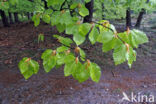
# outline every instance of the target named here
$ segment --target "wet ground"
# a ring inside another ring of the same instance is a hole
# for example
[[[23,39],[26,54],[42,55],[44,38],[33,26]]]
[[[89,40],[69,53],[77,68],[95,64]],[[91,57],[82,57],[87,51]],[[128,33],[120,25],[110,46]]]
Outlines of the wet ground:
[[[156,100],[156,36],[156,32],[151,32],[148,28],[146,32],[151,42],[140,46],[137,50],[137,62],[134,63],[132,69],[129,69],[127,65],[123,64],[115,67],[112,58],[112,52],[106,53],[102,53],[101,44],[97,44],[89,47],[87,45],[88,50],[84,50],[88,53],[89,58],[100,66],[102,70],[102,75],[101,79],[99,83],[95,83],[89,80],[81,84],[76,81],[71,77],[63,77],[63,66],[59,69],[53,69],[50,73],[46,74],[41,66],[39,73],[33,76],[28,80],[26,81],[20,73],[17,65],[20,59],[25,56],[30,57],[38,53],[37,57],[34,59],[41,63],[40,57],[40,53],[46,48],[55,48],[60,44],[50,36],[57,33],[56,29],[49,26],[45,24],[41,24],[39,27],[35,28],[32,23],[20,23],[12,26],[8,28],[0,28],[0,104],[149,104],[147,103],[137,103],[125,101],[121,101],[124,92],[130,97],[132,91],[136,95],[139,93],[145,95],[154,95]],[[37,44],[37,35],[40,33],[45,34],[46,41],[43,43]],[[156,104],[156,103],[148,103],[151,104]]]

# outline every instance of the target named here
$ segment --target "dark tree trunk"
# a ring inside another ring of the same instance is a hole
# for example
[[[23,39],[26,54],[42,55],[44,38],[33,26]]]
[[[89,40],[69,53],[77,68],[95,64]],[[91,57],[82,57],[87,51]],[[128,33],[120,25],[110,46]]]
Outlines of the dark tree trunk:
[[[18,13],[14,13],[15,22],[18,23],[19,21],[18,17]]]
[[[14,23],[12,15],[13,14],[9,12],[9,18],[10,24],[13,24]]]
[[[129,7],[126,11],[126,27],[130,27],[129,28],[132,26],[131,21],[131,9]]]
[[[141,12],[140,12],[138,17],[137,20],[135,27],[139,28],[141,24],[143,17],[143,16],[145,13],[145,9],[142,9]]]
[[[4,11],[0,10],[0,14],[2,18],[2,20],[4,27],[8,27],[9,26],[8,19],[6,16]]]
[[[149,3],[150,0],[147,0],[146,3]]]
[[[30,20],[31,17],[29,12],[27,12],[28,21],[29,20]]]
[[[47,1],[46,0],[42,0],[44,3],[44,8],[47,9],[48,9]]]
[[[105,19],[104,10],[105,8],[104,3],[101,4],[102,8],[102,19],[104,20]]]
[[[33,17],[33,13],[31,13],[31,17]]]
[[[136,28],[140,28],[142,20],[143,20],[143,17],[146,12],[147,11],[143,8],[142,8],[140,13],[139,14],[138,18],[137,19],[136,25],[135,26]],[[147,0],[146,3],[149,3],[150,0]]]
[[[94,1],[95,0],[91,0],[91,1],[85,4],[86,7],[89,11],[89,15],[85,17],[84,18],[84,22],[83,20],[84,23],[88,22],[92,22],[93,15]]]

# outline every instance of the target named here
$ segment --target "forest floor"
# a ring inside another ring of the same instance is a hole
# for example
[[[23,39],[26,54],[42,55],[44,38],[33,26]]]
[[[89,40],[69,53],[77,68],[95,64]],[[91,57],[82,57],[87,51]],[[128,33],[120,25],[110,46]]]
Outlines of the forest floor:
[[[35,28],[32,23],[23,23],[14,25],[8,28],[0,28],[0,104],[144,104],[125,101],[121,101],[124,92],[130,97],[132,92],[135,94],[142,94],[151,95],[155,96],[155,102],[156,100],[156,36],[154,31],[150,32],[149,27],[147,27],[145,31],[150,39],[149,43],[141,45],[137,51],[137,61],[133,65],[132,69],[129,69],[126,63],[115,67],[112,57],[112,52],[107,53],[103,53],[101,49],[101,44],[96,44],[92,46],[82,46],[88,48],[88,50],[85,50],[90,59],[95,62],[101,67],[102,71],[102,75],[101,79],[99,83],[95,83],[90,80],[80,84],[71,77],[64,77],[63,72],[63,66],[59,69],[53,69],[50,73],[46,74],[41,66],[39,73],[36,75],[32,76],[29,80],[25,80],[21,74],[18,68],[18,62],[24,57],[30,57],[38,53],[39,53],[35,59],[41,64],[40,54],[46,48],[50,48],[54,49],[60,45],[56,40],[52,38],[52,35],[57,33],[56,29],[42,23],[39,27]],[[43,32],[46,41],[44,43],[38,44],[37,39],[37,35]],[[148,103],[151,104],[156,104],[156,103]],[[154,27],[152,30],[156,30]]]

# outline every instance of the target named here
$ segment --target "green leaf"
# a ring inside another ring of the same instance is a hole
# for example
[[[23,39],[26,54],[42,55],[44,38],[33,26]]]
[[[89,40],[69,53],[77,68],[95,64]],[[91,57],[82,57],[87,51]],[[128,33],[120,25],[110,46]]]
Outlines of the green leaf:
[[[75,61],[71,62],[73,63],[69,63],[65,64],[64,71],[64,75],[66,76],[70,76],[73,72],[75,69],[73,68],[76,68],[77,64],[76,65]]]
[[[116,65],[120,64],[126,61],[126,46],[124,44],[120,44],[119,46],[115,48],[113,53],[113,57],[115,64]]]
[[[92,30],[89,35],[89,39],[92,44],[96,44],[94,43],[96,42],[99,35],[99,33],[98,29],[94,26]]]
[[[112,40],[106,43],[103,43],[103,47],[102,48],[103,52],[107,52],[113,49],[114,49],[116,42],[116,38],[113,38]]]
[[[57,53],[56,58],[57,56],[57,65],[63,65],[64,64],[64,60],[66,56],[65,55],[64,53]]]
[[[70,76],[71,75],[77,80],[81,83],[89,79],[89,71],[86,70],[84,66],[84,64],[83,66],[80,62],[76,63],[74,60],[73,62],[66,64],[65,63],[64,72],[65,77],[66,76]]]
[[[53,10],[51,9],[46,9],[45,12],[45,14],[51,15],[53,12]]]
[[[64,24],[57,24],[56,27],[59,32],[60,33],[64,32],[64,31],[66,27]]]
[[[100,79],[101,75],[101,71],[100,67],[96,64],[94,63],[90,63],[90,66],[88,68],[90,71],[90,76],[93,81],[98,83]]]
[[[56,57],[57,55],[57,64],[60,65],[67,64],[73,62],[75,59],[74,55],[70,53],[66,54],[68,53],[57,53]]]
[[[51,71],[51,69],[55,67],[57,59],[57,57],[52,55],[43,60],[43,65],[44,69],[47,73]]]
[[[86,70],[85,67],[80,67],[82,68],[78,70],[80,70],[78,74],[77,72],[77,78],[80,84],[81,83],[87,81],[89,79],[90,75],[89,71]]]
[[[60,15],[60,19],[59,20],[60,24],[63,24],[68,25],[73,23],[73,21],[69,11],[64,11],[66,12]]]
[[[147,43],[148,42],[148,38],[147,38],[146,34],[141,31],[134,29],[130,32],[129,36],[130,34],[131,36],[131,42],[133,46],[137,48],[139,44]]]
[[[35,61],[30,59],[29,61],[29,58],[26,57],[24,58],[19,62],[18,66],[22,75],[23,75],[25,79],[26,79],[30,78],[33,74],[37,74],[39,69],[39,65],[38,62]]]
[[[40,23],[40,16],[38,15],[34,15],[32,18],[32,19],[34,22],[35,27],[37,27]]]
[[[69,38],[65,38],[58,35],[54,35],[54,37],[58,39],[60,43],[61,43],[67,46],[69,46],[74,42]]]
[[[50,19],[51,20],[49,15],[48,14],[44,14],[42,18],[45,23],[50,23]]]
[[[78,30],[80,35],[85,36],[88,34],[91,28],[91,25],[88,23],[84,23],[79,26],[79,30]]]
[[[82,44],[85,40],[85,36],[83,36],[78,34],[74,34],[73,39],[77,45],[78,45]]]
[[[66,45],[69,46],[70,46],[71,42],[72,43],[74,42],[69,38],[61,38],[60,41],[61,43]]]
[[[48,49],[44,51],[41,56],[41,60],[42,58],[43,60],[48,58],[48,57],[52,55],[53,50],[49,49]]]
[[[41,59],[43,59],[43,66],[46,72],[48,72],[53,68],[55,67],[57,58],[56,56],[52,54],[53,52],[53,50],[49,49],[48,49],[42,54]]]
[[[70,63],[69,64],[75,60],[75,56],[72,54],[67,55],[64,59],[64,63],[66,64]]]
[[[79,3],[72,3],[74,4],[70,5],[70,9],[74,9],[77,8],[78,4]]]
[[[22,74],[26,72],[27,70],[28,72],[28,63],[24,62],[29,58],[26,57],[24,58],[19,62],[18,66]]]
[[[78,27],[80,26],[73,24],[68,24],[70,25],[66,25],[66,34],[73,34],[78,33]]]
[[[43,43],[44,39],[44,35],[41,35],[40,41],[41,40]]]
[[[38,44],[41,40],[43,43],[44,39],[44,35],[43,34],[39,34],[38,37]]]
[[[89,79],[90,75],[89,74],[89,70],[85,69],[85,66],[79,62],[76,64],[75,65],[74,69],[73,67],[72,75],[75,79],[79,81],[79,83],[81,83]]]
[[[57,25],[59,24],[61,16],[61,12],[60,11],[56,11],[55,13],[54,11],[51,17],[51,24],[52,26]]]
[[[131,46],[129,49],[129,52],[126,53],[126,59],[127,57],[129,67],[131,68],[132,65],[135,60],[136,62],[136,50],[135,52]]]
[[[84,6],[82,6],[79,10],[79,14],[83,17],[87,16],[88,14],[89,16],[89,12],[88,9]]]
[[[110,32],[111,31],[112,32],[112,30],[110,30],[109,28],[112,28],[113,29],[113,25],[109,24],[109,21],[106,20],[101,20],[101,21],[99,21],[98,23],[101,23],[98,26],[99,27],[99,30],[101,34],[101,32],[105,31],[105,32]],[[113,32],[115,32],[114,30]],[[102,25],[102,24],[104,24]],[[103,25],[105,25],[103,26]]]
[[[130,35],[127,35],[127,32],[122,32],[124,33],[118,33],[118,36],[125,42],[129,44],[130,44]]]
[[[26,80],[30,78],[33,74],[33,71],[31,70],[29,71],[25,71],[27,72],[23,73],[23,75]]]
[[[9,0],[9,3],[13,5],[17,4],[19,1],[17,0]]]
[[[49,6],[62,5],[65,0],[47,0],[47,2],[48,6]]]
[[[84,51],[80,48],[80,56],[84,58],[86,57],[86,55]]]
[[[97,41],[102,43],[106,43],[112,40],[114,36],[113,32],[109,31],[102,31],[98,37]]]
[[[39,65],[38,62],[35,61],[31,59],[30,62],[30,68],[33,70],[34,74],[37,74],[39,69]]]
[[[0,2],[0,10],[3,10],[4,11],[9,9],[10,8],[9,3],[10,2]]]
[[[92,0],[85,0],[85,3],[87,3],[91,1]]]
[[[63,52],[67,50],[69,50],[69,48],[65,46],[62,46],[57,48],[57,52]]]

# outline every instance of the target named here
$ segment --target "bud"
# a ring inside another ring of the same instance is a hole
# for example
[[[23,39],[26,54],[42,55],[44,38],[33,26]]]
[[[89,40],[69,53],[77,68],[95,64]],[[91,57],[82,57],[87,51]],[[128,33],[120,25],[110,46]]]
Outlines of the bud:
[[[90,60],[87,59],[87,65],[89,68],[90,64]]]
[[[61,14],[65,13],[65,10],[63,10],[62,9]]]
[[[56,50],[55,50],[52,52],[52,56],[55,56],[56,54]]]
[[[79,21],[75,24],[80,25],[81,23],[81,21]]]
[[[74,52],[78,54],[80,52],[80,48],[78,47],[76,47],[74,51],[76,51]]]
[[[87,59],[87,62],[85,63],[87,63],[85,67],[85,70],[86,68],[87,70],[90,65],[90,60]]]
[[[126,50],[129,54],[129,51],[130,45],[126,43],[125,42]]]
[[[128,26],[127,28],[127,32],[126,30],[128,36],[130,34],[130,30]]]
[[[29,62],[31,59],[32,58],[27,58],[29,59],[25,60],[25,62]]]
[[[82,7],[80,3],[79,3],[77,7],[80,8]]]
[[[75,60],[76,64],[77,64],[79,60],[77,56]]]
[[[40,17],[40,13],[38,13],[36,17],[39,18]]]
[[[68,50],[66,51],[66,55],[67,55],[72,51]]]
[[[115,38],[118,38],[117,32],[115,32],[114,35]]]

